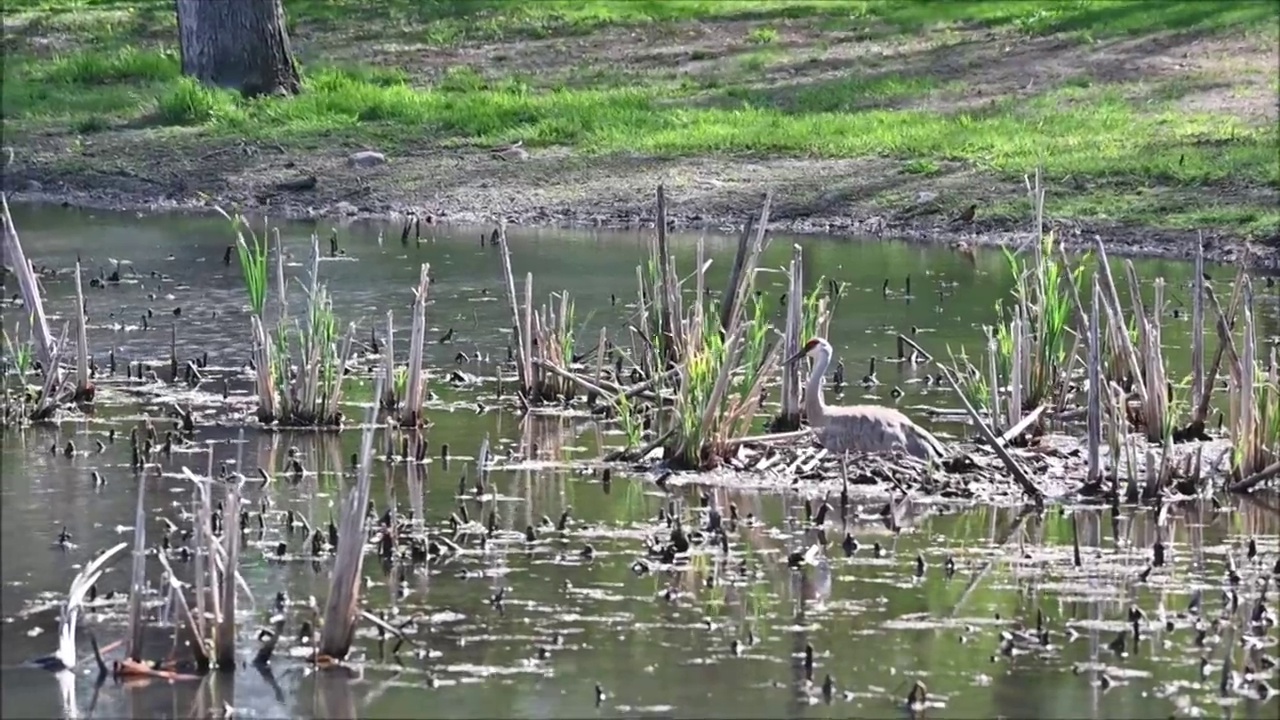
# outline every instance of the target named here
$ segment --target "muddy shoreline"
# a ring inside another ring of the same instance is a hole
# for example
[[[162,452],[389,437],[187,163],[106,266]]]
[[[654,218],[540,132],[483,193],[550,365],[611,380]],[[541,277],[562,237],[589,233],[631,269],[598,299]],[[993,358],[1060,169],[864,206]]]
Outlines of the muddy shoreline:
[[[856,186],[835,187],[820,185],[835,170],[850,172],[853,163],[874,174],[874,161],[766,160],[753,161],[628,159],[633,171],[615,166],[613,175],[594,167],[588,172],[552,157],[536,163],[502,163],[483,153],[454,155],[468,171],[455,185],[440,177],[428,201],[413,180],[423,169],[383,168],[364,174],[344,168],[338,159],[310,158],[271,164],[328,170],[314,187],[297,192],[280,187],[293,172],[230,174],[206,167],[189,174],[180,167],[193,159],[175,158],[177,167],[160,174],[80,166],[73,171],[56,163],[28,162],[9,169],[2,180],[11,203],[57,204],[65,207],[149,213],[172,212],[212,213],[216,207],[292,220],[390,220],[414,214],[441,226],[488,225],[502,221],[517,226],[614,229],[652,228],[656,209],[652,194],[660,182],[668,184],[668,221],[675,230],[731,233],[739,229],[767,189],[776,197],[770,225],[775,233],[856,238],[885,238],[964,249],[975,247],[1025,247],[1032,237],[1032,221],[990,217],[963,223],[935,192],[916,190],[916,200],[898,207],[856,198]],[[1101,238],[1113,255],[1190,260],[1199,233],[1056,217],[1049,213],[1045,223],[1071,249],[1087,251]],[[1204,231],[1206,257],[1213,262],[1246,265],[1263,271],[1280,271],[1280,238],[1252,242],[1223,231]],[[724,180],[686,181],[688,168]],[[853,175],[855,185],[885,181],[882,175]],[[1053,208],[1051,187],[1046,211]],[[1012,188],[995,194],[1008,198]],[[552,173],[555,180],[539,186]]]

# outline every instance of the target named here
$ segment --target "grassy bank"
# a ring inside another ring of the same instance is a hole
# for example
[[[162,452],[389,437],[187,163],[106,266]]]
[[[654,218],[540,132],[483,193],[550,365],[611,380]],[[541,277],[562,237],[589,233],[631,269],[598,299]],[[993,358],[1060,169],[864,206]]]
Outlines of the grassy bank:
[[[202,88],[180,77],[171,4],[162,0],[11,0],[7,3],[3,100],[6,130],[20,138],[88,138],[127,133],[136,152],[160,152],[176,138],[268,142],[290,149],[366,145],[395,156],[435,148],[460,151],[519,141],[533,154],[551,148],[603,162],[625,156],[879,158],[922,187],[960,173],[966,182],[1015,188],[1026,171],[1041,164],[1070,216],[1174,227],[1218,227],[1253,236],[1275,234],[1280,215],[1273,209],[1280,178],[1274,98],[1279,86],[1274,58],[1275,5],[1267,2],[605,2],[441,2],[389,0],[366,9],[354,0],[285,0],[305,77],[305,91],[298,97],[246,101],[228,92]],[[994,214],[1017,214],[1015,193],[995,192],[982,199]],[[948,191],[942,202],[963,207],[972,197]]]

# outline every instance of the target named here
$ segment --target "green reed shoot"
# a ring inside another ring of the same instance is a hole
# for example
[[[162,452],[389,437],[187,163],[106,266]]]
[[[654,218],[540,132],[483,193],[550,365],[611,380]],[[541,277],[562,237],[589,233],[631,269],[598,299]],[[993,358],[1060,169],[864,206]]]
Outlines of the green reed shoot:
[[[252,313],[261,317],[265,307],[268,277],[268,240],[265,233],[260,237],[242,216],[238,215],[234,218],[228,218],[232,223],[236,236],[236,246],[242,274]],[[245,240],[244,229],[248,230],[250,241]]]
[[[828,337],[830,322],[839,299],[843,297],[848,284],[824,277],[819,278],[814,288],[804,299],[802,305],[800,342],[815,337]]]
[[[630,400],[625,393],[620,393],[614,403],[614,409],[620,425],[626,438],[626,449],[639,447],[642,437],[642,425]]]
[[[407,366],[395,366],[392,378],[393,391],[397,404],[402,403],[407,391],[407,386],[409,374]]]
[[[1055,252],[1055,240],[1052,232],[1044,235],[1039,251],[1030,262],[1021,260],[1019,255],[1006,248],[1004,252],[1014,283],[1013,295],[1014,309],[1020,312],[1025,327],[1023,339],[1012,336],[1014,311],[997,303],[1001,319],[997,326],[997,339],[1000,352],[999,363],[1002,382],[1011,377],[1014,371],[1021,373],[1024,403],[1023,411],[1055,398],[1068,375],[1067,356],[1072,333],[1071,326],[1074,296],[1068,282],[1079,292],[1083,278],[1083,262],[1072,273]],[[1024,367],[1013,369],[1013,343],[1022,341],[1029,351]]]
[[[575,355],[574,311],[575,305],[565,292],[562,305],[563,310],[561,320],[563,324],[558,339],[560,346],[560,356],[567,363],[571,363]]]
[[[25,378],[30,372],[33,366],[34,349],[31,342],[17,342],[12,339],[18,334],[18,328],[15,323],[14,337],[2,329],[0,331],[3,335],[4,347],[8,362],[15,374],[25,382]]]
[[[963,347],[958,356],[948,344],[947,349],[950,360],[950,366],[957,381],[960,390],[975,408],[987,408],[989,413],[994,414],[990,384],[987,379],[987,374],[971,362]]]
[[[742,321],[733,335],[726,338],[712,320],[693,330],[698,333],[698,342],[688,345],[689,353],[681,367],[680,382],[673,409],[676,418],[675,457],[688,467],[706,467],[726,452],[726,441],[748,434],[751,423],[760,406],[761,391],[766,377],[774,368],[776,353],[767,352],[767,340],[770,327],[764,301],[751,299],[751,318]],[[704,312],[703,317],[714,318],[716,314]]]
[[[536,339],[534,350],[538,360],[567,371],[572,363],[576,346],[574,326],[574,306],[566,291],[552,294],[551,301],[537,312],[533,332]],[[543,367],[535,367],[530,400],[549,401],[559,397],[574,398],[578,385]]]

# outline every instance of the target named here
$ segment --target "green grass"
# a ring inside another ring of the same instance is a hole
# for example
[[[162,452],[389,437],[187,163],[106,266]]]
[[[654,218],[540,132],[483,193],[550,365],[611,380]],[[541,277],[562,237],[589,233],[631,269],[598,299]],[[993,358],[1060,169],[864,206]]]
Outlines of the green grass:
[[[528,3],[509,0],[285,0],[291,29],[348,27],[355,8],[371,37],[408,33],[437,45],[588,34],[607,27],[740,17],[768,21],[820,19],[828,29],[872,28],[874,32],[908,33],[959,24],[997,29],[1007,28],[1026,35],[1078,33],[1091,38],[1193,28],[1214,30],[1262,24],[1275,17],[1274,7],[1265,0],[1238,0],[1218,3],[1178,2],[1163,0],[1031,0],[1004,3],[963,0],[944,2],[903,2],[899,0],[545,0]],[[8,21],[35,20],[46,28],[77,31],[105,39],[125,33],[161,32],[173,26],[172,0],[5,0]],[[761,37],[776,36],[776,30],[757,30]]]
[[[608,28],[730,18],[756,23],[736,36],[742,51],[720,59],[704,55],[714,67],[694,73],[669,68],[643,72],[580,64],[566,73],[489,74],[459,65],[428,76],[386,67],[332,66],[304,48],[356,43],[349,19],[356,0],[287,0],[286,7],[303,55],[304,91],[299,97],[247,100],[182,79],[174,46],[171,0],[7,0],[6,11],[16,39],[7,37],[2,109],[10,132],[90,134],[118,127],[187,126],[214,139],[231,136],[308,144],[320,139],[375,139],[390,151],[399,143],[483,146],[522,139],[527,147],[569,146],[587,155],[774,155],[828,158],[883,156],[901,159],[904,175],[934,176],[947,161],[1012,182],[1039,164],[1050,182],[1087,178],[1092,191],[1077,198],[1055,194],[1055,204],[1075,202],[1074,211],[1189,226],[1206,221],[1257,230],[1275,226],[1276,213],[1254,207],[1212,207],[1199,203],[1154,213],[1143,193],[1153,187],[1193,189],[1229,185],[1280,189],[1277,129],[1214,112],[1188,112],[1177,104],[1182,86],[1148,88],[1143,83],[1111,84],[1080,78],[1022,98],[999,97],[953,110],[935,109],[929,97],[964,95],[964,83],[879,68],[779,81],[766,77],[790,59],[783,40],[795,23],[886,38],[987,27],[1021,37],[1065,33],[1079,42],[1168,30],[1249,33],[1277,18],[1274,3],[1241,1],[1216,3],[1080,0],[1068,2],[777,2],[604,0],[564,2],[386,0],[360,9],[361,25],[431,46],[582,35]],[[21,46],[35,33],[64,35],[63,49],[52,54]],[[808,64],[822,59],[808,48]]]

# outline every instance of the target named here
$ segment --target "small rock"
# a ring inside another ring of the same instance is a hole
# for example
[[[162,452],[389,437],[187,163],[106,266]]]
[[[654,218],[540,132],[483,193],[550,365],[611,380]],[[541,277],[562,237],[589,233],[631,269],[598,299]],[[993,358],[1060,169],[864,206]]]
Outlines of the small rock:
[[[42,192],[44,188],[42,184],[38,180],[31,179],[26,182],[27,188],[27,192],[36,193]]]
[[[385,164],[387,160],[385,156],[381,153],[367,150],[353,153],[348,158],[348,165],[357,168],[367,168]]]

